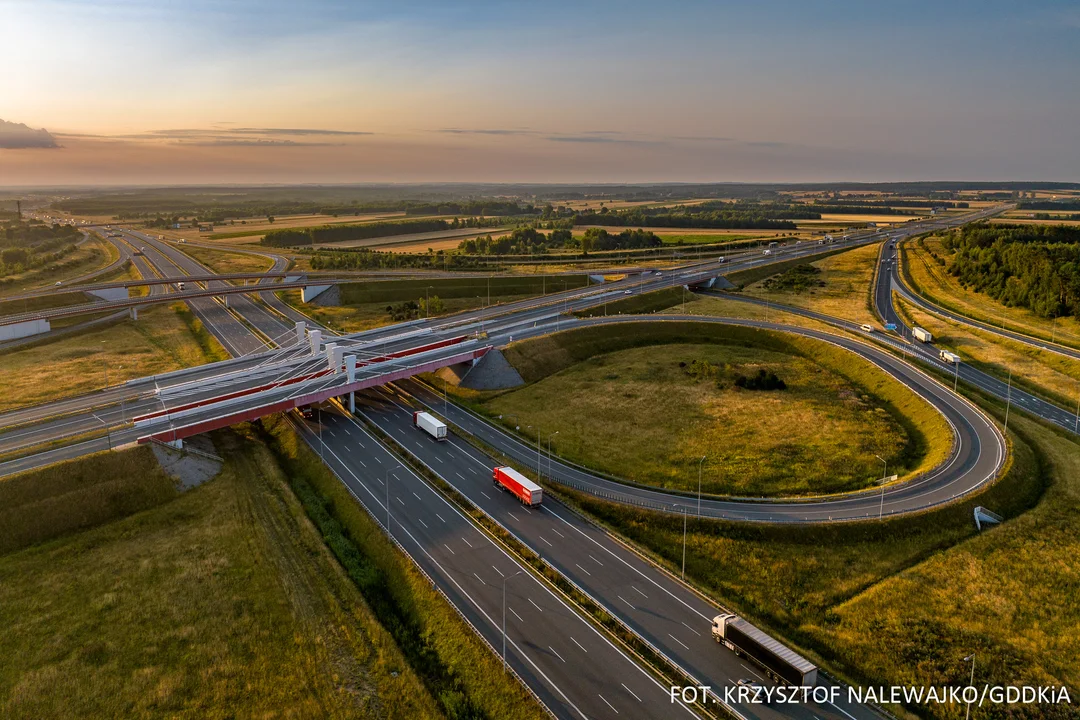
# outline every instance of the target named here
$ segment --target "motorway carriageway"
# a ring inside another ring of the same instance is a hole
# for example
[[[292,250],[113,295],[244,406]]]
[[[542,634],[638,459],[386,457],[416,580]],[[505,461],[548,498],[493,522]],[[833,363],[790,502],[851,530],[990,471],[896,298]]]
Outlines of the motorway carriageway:
[[[877,285],[874,296],[875,308],[886,324],[896,324],[899,337],[904,340],[906,351],[933,366],[956,377],[1004,402],[1008,401],[1016,407],[1074,433],[1080,432],[1080,397],[1076,412],[1058,406],[962,362],[956,365],[949,364],[940,360],[938,347],[932,344],[921,343],[913,339],[911,329],[895,310],[892,293],[895,289],[903,294],[904,288],[897,267],[895,247],[888,245],[883,248],[881,256],[884,264],[879,268]],[[1041,342],[1028,338],[1023,342],[1042,348]],[[795,309],[784,308],[791,312],[799,312]],[[830,318],[828,322],[836,322]]]
[[[446,481],[674,663],[723,697],[724,688],[743,678],[770,685],[762,671],[715,642],[710,635],[710,620],[721,611],[688,588],[548,497],[539,508],[528,508],[492,485],[492,469],[498,463],[455,437],[439,443],[411,426],[411,409],[399,406],[387,391],[363,397],[365,404],[357,410]],[[451,600],[463,610],[480,601],[487,617],[472,623],[498,648],[500,582],[520,567],[425,482],[403,468],[384,447],[347,413],[327,412],[307,424],[309,441],[339,476],[385,526],[385,477],[390,476],[391,513],[394,536],[442,587],[452,587]],[[507,644],[542,667],[549,678],[555,678],[567,696],[584,698],[574,702],[591,717],[678,717],[665,686],[657,703],[639,671],[627,673],[619,663],[609,668],[594,646],[583,642],[580,616],[563,610],[556,615],[537,596],[548,598],[551,594],[530,576],[527,583],[507,582]],[[733,709],[740,717],[767,720],[783,718],[837,720],[880,718],[868,707],[843,705],[842,709],[831,705],[741,705]],[[537,679],[518,657],[514,667],[533,688]],[[597,701],[585,709],[589,696],[602,695],[610,710]],[[322,419],[321,445],[317,432]]]
[[[316,423],[304,423],[304,437],[355,497],[435,583],[496,652],[502,648],[502,591],[506,594],[506,654],[509,665],[557,717],[572,720],[588,718],[692,718],[696,715],[684,706],[671,704],[669,691],[630,658],[478,528],[426,482],[404,466],[354,419],[336,412],[320,412],[323,428]]]

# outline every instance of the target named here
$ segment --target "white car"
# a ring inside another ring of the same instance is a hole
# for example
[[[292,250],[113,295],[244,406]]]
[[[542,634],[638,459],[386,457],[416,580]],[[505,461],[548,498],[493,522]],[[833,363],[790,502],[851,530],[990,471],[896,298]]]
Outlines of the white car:
[[[861,326],[860,324],[860,329],[868,333],[870,333],[874,332],[874,328],[871,325],[867,324],[862,324]]]
[[[631,295],[633,291],[629,289],[628,289],[624,291],[624,294],[629,295]]]

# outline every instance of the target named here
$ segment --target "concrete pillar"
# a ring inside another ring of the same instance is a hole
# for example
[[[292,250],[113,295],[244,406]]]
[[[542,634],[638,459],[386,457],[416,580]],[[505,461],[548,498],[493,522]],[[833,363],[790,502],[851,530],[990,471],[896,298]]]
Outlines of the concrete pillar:
[[[351,414],[355,414],[355,393],[350,391],[349,396],[349,410]]]
[[[334,364],[334,357],[338,348],[337,343],[328,343],[325,347],[325,353],[327,360],[328,368],[336,373],[339,371],[339,367]]]
[[[165,442],[172,447],[178,449],[183,449],[183,439],[177,439],[170,441]]]
[[[138,320],[138,308],[134,306],[129,309],[129,315],[132,320]]]
[[[335,373],[340,372],[343,363],[344,349],[343,347],[335,345],[331,354],[330,355],[332,365]]]
[[[351,383],[355,382],[356,365],[357,359],[355,355],[349,355],[344,357],[344,361],[347,377],[347,381]]]
[[[299,321],[295,323],[296,342],[297,346],[304,342],[306,331],[306,325],[304,321]]]
[[[320,353],[322,349],[322,345],[321,330],[311,330],[308,334],[312,356]]]

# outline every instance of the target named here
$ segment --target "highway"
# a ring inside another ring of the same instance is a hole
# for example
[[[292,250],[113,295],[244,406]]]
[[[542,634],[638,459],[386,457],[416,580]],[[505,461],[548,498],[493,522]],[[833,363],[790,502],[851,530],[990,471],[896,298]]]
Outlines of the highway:
[[[648,644],[699,682],[721,689],[744,678],[771,685],[760,670],[717,644],[710,634],[711,619],[724,610],[548,496],[539,508],[527,509],[512,496],[493,487],[492,469],[500,463],[454,435],[440,444],[412,426],[411,411],[393,391],[384,388],[368,395],[358,411],[481,510],[631,629]],[[746,703],[735,707],[744,718],[815,718],[840,720],[877,717],[871,709],[843,703],[840,709],[829,704],[776,708]],[[335,431],[327,447],[341,447],[340,457],[357,455],[352,438],[337,430],[349,419],[331,415],[325,426]],[[825,688],[833,684],[822,678],[819,684]]]
[[[305,424],[308,442],[365,508],[381,524],[495,650],[502,650],[502,590],[506,591],[506,647],[508,663],[557,717],[566,719],[636,717],[663,718],[695,717],[686,707],[671,704],[668,691],[484,533],[422,479],[408,469],[358,423],[342,413],[322,412],[322,433],[317,423]]]

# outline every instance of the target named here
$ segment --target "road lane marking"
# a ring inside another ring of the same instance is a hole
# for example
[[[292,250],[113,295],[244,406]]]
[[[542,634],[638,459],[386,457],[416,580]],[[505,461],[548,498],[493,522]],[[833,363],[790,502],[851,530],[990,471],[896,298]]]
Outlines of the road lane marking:
[[[589,553],[589,557],[595,562],[602,567],[603,567],[603,563],[598,560],[593,556]]]
[[[515,521],[520,522],[519,518],[509,511],[507,511],[508,515],[510,515]]]
[[[613,705],[605,699],[602,695],[598,693],[598,697],[606,703],[610,709],[611,708],[616,714],[620,714],[618,712]]]
[[[538,611],[543,612],[542,608],[541,608],[530,598],[528,598],[528,600]]]
[[[565,539],[565,536],[556,529],[552,527],[552,531],[556,534]]]
[[[587,649],[586,649],[572,636],[570,636],[570,638],[583,652],[588,653]]]
[[[549,644],[549,648],[555,655],[555,656],[565,663],[566,662],[564,658],[552,647]]]
[[[484,497],[490,500],[491,499],[490,496],[488,496],[486,492],[480,491],[483,496],[484,494]]]
[[[435,516],[439,518],[440,522],[441,520],[444,524],[446,522],[444,518],[442,518],[442,516],[437,513],[434,513],[437,515]]]
[[[591,574],[580,565],[576,563],[575,564],[576,568],[577,567],[583,572],[587,575],[591,577]]]
[[[623,683],[621,683],[621,684],[627,692],[631,694],[639,703],[642,702],[640,698],[631,690]]]
[[[635,586],[631,585],[631,587],[633,590],[647,599],[648,599],[648,596],[643,592]]]
[[[421,500],[420,496],[417,493],[413,492],[414,498],[415,496],[417,500]]]
[[[448,545],[444,543],[444,547],[452,554],[456,554]]]
[[[500,576],[505,578],[505,576],[496,566],[492,565],[493,568]]]
[[[516,617],[517,617],[519,621],[524,622],[525,622],[521,616],[517,614],[512,607],[508,606],[508,610]]]
[[[635,610],[638,610],[635,606],[620,595],[616,596],[630,607]]]
[[[669,633],[668,632],[669,637],[670,637],[676,642],[680,645],[684,647],[685,649],[689,650],[689,647],[683,643],[674,636]]]
[[[684,622],[680,623],[682,624],[688,629],[696,635],[700,637],[701,635],[702,634]]]
[[[540,539],[551,547],[553,547],[554,546],[541,535],[537,535]]]
[[[430,527],[421,519],[423,518],[417,518],[418,521],[426,528]]]
[[[473,547],[469,541],[464,537],[460,538],[471,548],[473,548]]]
[[[487,583],[483,581],[483,580],[478,574],[474,572],[474,577],[483,584],[486,585]]]
[[[454,473],[463,481],[467,480],[466,479],[465,477],[460,474],[462,473],[456,472]]]
[[[395,499],[397,499],[399,503],[403,506],[405,505],[404,501],[399,497],[401,496],[395,496]]]

